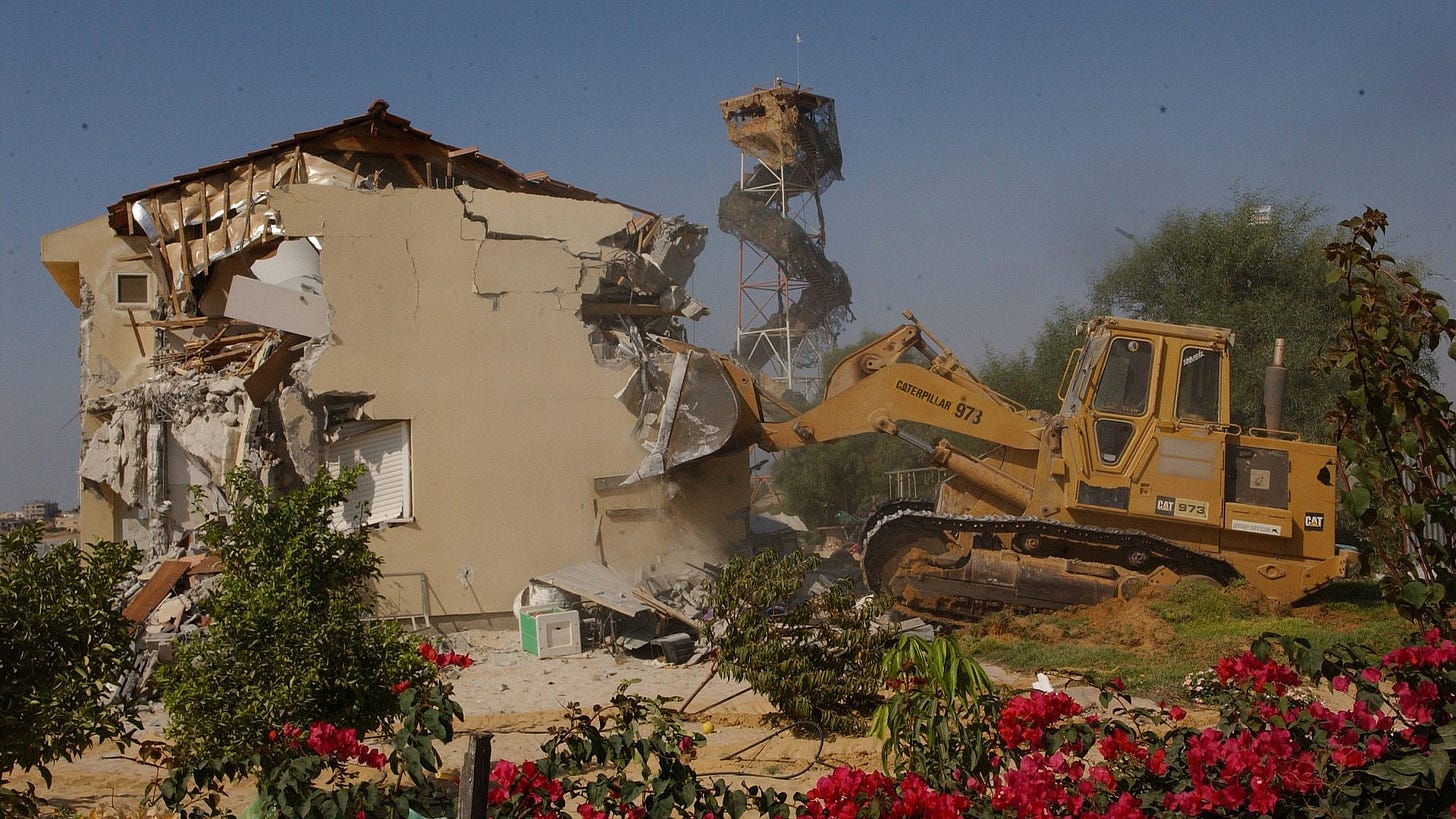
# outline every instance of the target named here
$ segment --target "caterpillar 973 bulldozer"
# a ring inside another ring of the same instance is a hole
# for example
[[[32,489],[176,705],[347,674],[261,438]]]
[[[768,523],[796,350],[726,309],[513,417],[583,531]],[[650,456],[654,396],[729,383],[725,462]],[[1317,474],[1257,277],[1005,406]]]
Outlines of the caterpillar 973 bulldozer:
[[[1234,338],[1228,330],[1107,317],[1084,324],[1085,342],[1069,361],[1060,388],[1063,404],[1057,415],[1022,407],[979,380],[907,311],[907,323],[850,354],[830,373],[817,406],[799,413],[782,404],[733,359],[676,340],[658,340],[674,356],[656,418],[656,444],[638,476],[658,474],[717,451],[751,445],[778,452],[866,433],[888,434],[924,451],[931,463],[949,471],[935,502],[890,502],[865,524],[863,567],[867,583],[919,611],[964,617],[989,607],[1048,609],[1130,596],[1148,585],[1195,577],[1223,584],[1240,577],[1272,599],[1292,603],[1345,574],[1350,557],[1335,546],[1335,449],[1281,430],[1282,349],[1267,372],[1265,428],[1243,428],[1229,421],[1229,354]],[[925,440],[902,427],[908,421],[958,434],[956,440]]]

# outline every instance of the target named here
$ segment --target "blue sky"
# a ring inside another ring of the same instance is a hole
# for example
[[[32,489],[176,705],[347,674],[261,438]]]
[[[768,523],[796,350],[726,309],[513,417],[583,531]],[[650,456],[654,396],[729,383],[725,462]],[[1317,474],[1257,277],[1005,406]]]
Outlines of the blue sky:
[[[1438,274],[1456,274],[1456,3],[1185,3],[880,5],[843,2],[824,4],[341,5],[290,10],[285,4],[7,4],[0,12],[0,285],[0,512],[33,497],[76,503],[77,316],[39,263],[39,236],[100,214],[125,193],[360,113],[377,97],[446,143],[475,146],[522,171],[538,170],[627,202],[714,226],[717,200],[736,179],[739,158],[725,139],[715,103],[783,76],[837,99],[845,178],[824,196],[829,253],[852,277],[859,328],[887,329],[907,307],[968,358],[1025,344],[1058,300],[1079,300],[1090,277],[1127,243],[1117,228],[1142,236],[1170,209],[1221,207],[1243,190],[1278,199],[1310,199],[1337,221],[1371,204],[1390,213],[1395,251],[1422,258]],[[715,312],[694,329],[697,343],[727,350],[734,332],[736,244],[714,229],[692,288]]]

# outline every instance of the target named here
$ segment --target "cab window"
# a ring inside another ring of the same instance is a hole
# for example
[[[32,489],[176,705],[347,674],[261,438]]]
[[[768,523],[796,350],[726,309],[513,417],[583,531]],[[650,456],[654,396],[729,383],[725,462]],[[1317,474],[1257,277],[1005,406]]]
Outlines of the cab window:
[[[1152,367],[1152,344],[1145,340],[1126,338],[1115,338],[1110,346],[1093,402],[1093,409],[1127,415],[1142,415],[1147,409]]]
[[[1222,366],[1221,355],[1215,350],[1193,347],[1185,347],[1181,354],[1179,379],[1175,411],[1177,419],[1198,422],[1218,422],[1220,414]]]
[[[1076,366],[1071,386],[1065,396],[1061,414],[1069,417],[1075,415],[1082,405],[1091,376],[1108,342],[1107,336],[1098,336],[1091,339],[1084,348]]]

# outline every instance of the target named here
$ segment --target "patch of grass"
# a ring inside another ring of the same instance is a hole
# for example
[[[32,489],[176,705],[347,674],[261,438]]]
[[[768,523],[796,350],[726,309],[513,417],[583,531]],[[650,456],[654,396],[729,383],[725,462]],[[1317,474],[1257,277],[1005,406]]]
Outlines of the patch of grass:
[[[1149,687],[1168,683],[1163,675],[1148,667],[1146,659],[1130,651],[1116,647],[1076,642],[1046,643],[1030,640],[999,637],[984,637],[966,642],[966,650],[975,658],[1020,671],[1075,670],[1095,680],[1103,680],[1121,676],[1128,685]],[[1181,683],[1182,675],[1175,681]]]
[[[1292,610],[1280,610],[1248,586],[1219,587],[1187,582],[1141,600],[1020,617],[1001,612],[968,629],[962,637],[974,657],[1020,672],[1061,670],[1104,680],[1118,675],[1136,692],[1158,698],[1181,699],[1183,679],[1192,672],[1210,667],[1218,658],[1243,651],[1260,635],[1274,633],[1307,639],[1317,650],[1339,643],[1363,644],[1381,653],[1405,642],[1412,627],[1382,600],[1374,582],[1346,581],[1337,583]],[[1061,639],[1046,639],[1060,633]]]

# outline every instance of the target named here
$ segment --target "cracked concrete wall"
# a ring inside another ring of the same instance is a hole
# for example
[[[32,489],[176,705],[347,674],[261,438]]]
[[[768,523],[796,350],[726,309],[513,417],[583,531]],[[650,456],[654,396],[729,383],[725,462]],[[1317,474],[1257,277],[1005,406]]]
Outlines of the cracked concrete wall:
[[[643,455],[630,432],[635,419],[614,397],[631,372],[597,365],[589,343],[590,330],[577,315],[582,295],[595,292],[608,249],[598,242],[625,227],[632,214],[622,206],[493,191],[403,190],[372,192],[299,186],[275,192],[271,203],[288,235],[319,236],[324,292],[333,308],[332,335],[302,384],[313,395],[345,391],[375,396],[363,408],[369,419],[409,419],[414,520],[382,530],[373,541],[389,572],[426,572],[435,614],[503,612],[531,575],[602,556],[627,575],[650,567],[678,548],[693,546],[699,559],[722,560],[728,545],[746,536],[747,464],[742,452],[704,470],[712,479],[676,487],[653,518],[600,546],[594,478],[628,474]]]
[[[103,215],[42,237],[42,258],[64,292],[69,292],[64,277],[73,276],[84,296],[74,302],[81,311],[82,396],[121,392],[143,383],[150,375],[146,359],[152,352],[153,335],[149,327],[132,330],[126,307],[117,304],[116,273],[142,274],[148,277],[148,295],[154,304],[166,284],[152,273],[149,263],[150,255],[143,240],[118,238]],[[148,306],[132,306],[137,321],[147,321],[152,317]],[[139,353],[137,333],[145,355]]]

